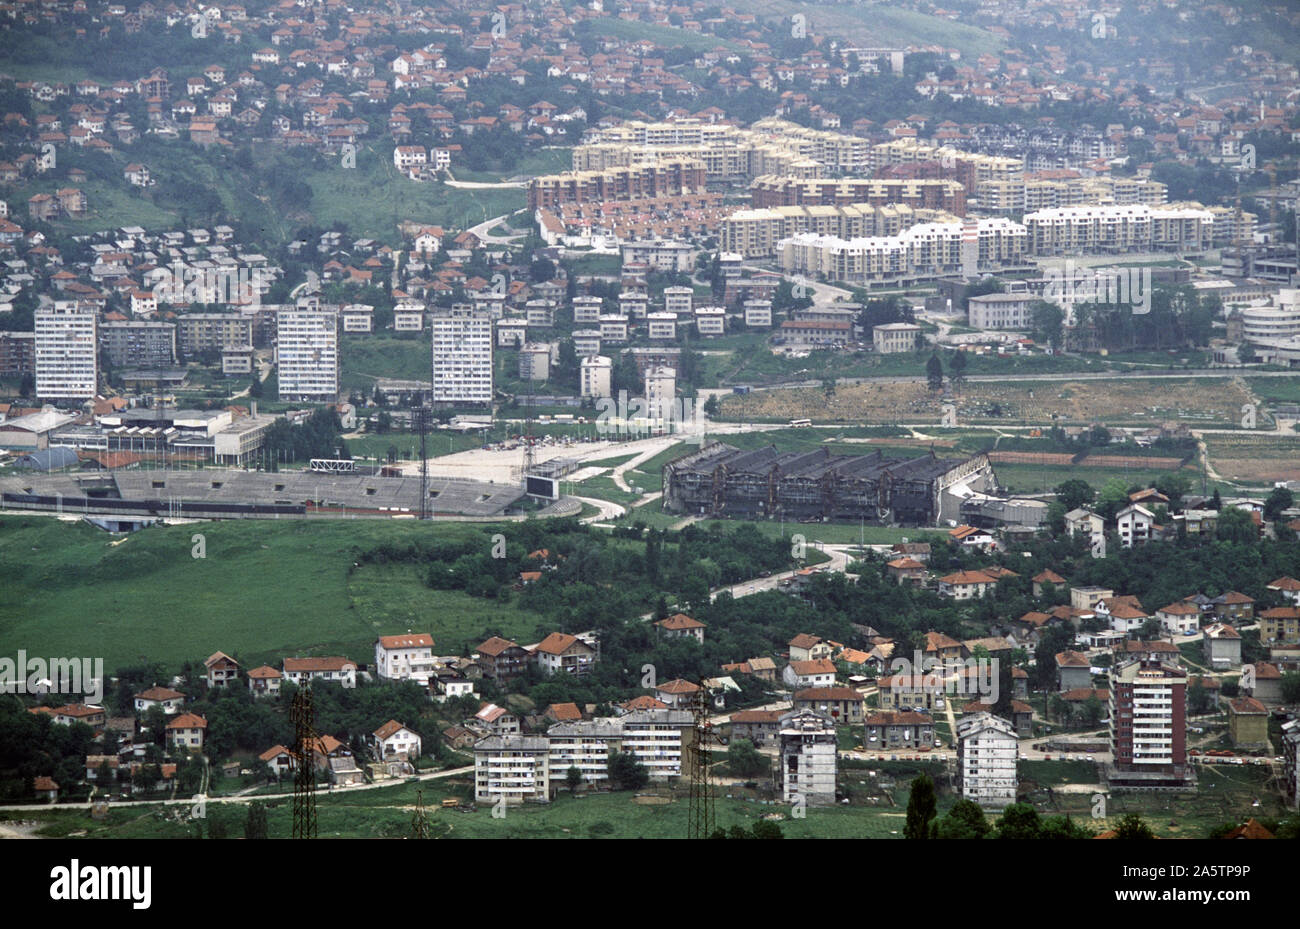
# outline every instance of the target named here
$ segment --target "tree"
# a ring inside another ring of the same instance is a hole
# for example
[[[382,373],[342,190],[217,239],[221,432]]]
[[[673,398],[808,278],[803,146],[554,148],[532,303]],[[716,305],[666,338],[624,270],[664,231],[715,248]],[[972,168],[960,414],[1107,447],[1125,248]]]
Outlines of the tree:
[[[1116,829],[1116,839],[1154,839],[1155,835],[1139,814],[1129,813],[1122,818]]]
[[[1061,348],[1064,317],[1064,311],[1057,305],[1047,301],[1036,301],[1031,305],[1032,333],[1035,340],[1056,348]]]
[[[1284,702],[1289,704],[1300,703],[1300,672],[1288,672],[1282,676],[1280,683],[1282,696]]]
[[[751,827],[751,831],[754,838],[759,839],[780,839],[784,838],[782,828],[777,823],[766,820],[760,820]]]
[[[566,776],[566,786],[569,788],[571,795],[575,794],[578,787],[582,782],[582,772],[576,765],[572,765],[567,769]]]
[[[999,839],[1036,839],[1041,837],[1041,825],[1039,815],[1033,807],[1025,803],[1017,803],[1006,807],[996,826],[995,837]]]
[[[751,741],[744,739],[737,739],[732,741],[728,748],[727,755],[727,762],[728,768],[733,776],[745,778],[754,778],[767,773],[770,768],[769,760],[759,752]]]
[[[1160,476],[1155,482],[1155,489],[1169,498],[1170,506],[1177,509],[1182,498],[1191,487],[1191,481],[1189,477],[1183,474],[1175,473],[1171,473]]]
[[[1225,541],[1234,542],[1244,545],[1254,545],[1258,540],[1258,531],[1248,511],[1234,507],[1227,507],[1220,511],[1215,527],[1215,539]]]
[[[246,839],[268,839],[268,828],[266,807],[260,802],[254,801],[249,805],[244,832]]]
[[[649,780],[648,772],[632,753],[616,751],[610,754],[607,764],[609,778],[616,789],[629,790],[636,790],[645,786]]]
[[[1095,498],[1096,493],[1089,483],[1080,479],[1069,479],[1056,487],[1054,491],[1058,500],[1067,512],[1090,505]]]
[[[928,775],[922,774],[912,781],[903,836],[908,839],[926,839],[931,837],[931,822],[936,816],[936,802],[934,784]]]
[[[1294,496],[1291,490],[1285,487],[1275,487],[1266,498],[1263,511],[1264,519],[1270,522],[1276,522],[1281,516],[1282,511],[1294,505]]]
[[[982,809],[974,802],[964,798],[957,801],[949,812],[935,823],[935,837],[941,839],[978,839],[987,837],[992,828],[988,822]]]
[[[964,378],[964,374],[966,367],[966,352],[959,350],[953,354],[949,364],[949,374],[950,378],[953,383],[960,383]]]
[[[926,365],[926,372],[928,385],[930,390],[935,391],[942,389],[943,383],[943,366],[937,354],[933,354]]]

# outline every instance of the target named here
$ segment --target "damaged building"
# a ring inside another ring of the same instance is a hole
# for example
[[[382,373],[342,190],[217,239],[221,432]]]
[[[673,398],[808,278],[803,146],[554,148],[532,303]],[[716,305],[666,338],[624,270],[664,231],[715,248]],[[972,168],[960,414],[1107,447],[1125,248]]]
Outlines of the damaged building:
[[[888,457],[879,451],[860,456],[837,455],[824,448],[811,451],[780,452],[774,445],[750,451],[715,442],[667,464],[663,470],[663,507],[670,512],[751,519],[836,520],[882,524],[933,526],[960,520],[962,501],[972,496],[998,493],[996,478],[985,454],[964,458],[940,459],[931,452],[915,458]]]

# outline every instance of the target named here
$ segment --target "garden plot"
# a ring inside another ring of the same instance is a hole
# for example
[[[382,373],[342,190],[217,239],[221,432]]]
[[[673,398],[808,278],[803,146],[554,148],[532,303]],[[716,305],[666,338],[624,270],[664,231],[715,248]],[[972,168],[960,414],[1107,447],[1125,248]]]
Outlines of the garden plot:
[[[1242,385],[1224,380],[1162,378],[1135,380],[1044,381],[1013,383],[974,382],[962,385],[954,399],[960,423],[1088,424],[1139,425],[1184,424],[1191,427],[1233,427],[1239,422],[1241,406],[1252,399]],[[811,387],[761,391],[722,399],[725,418],[746,420],[810,418],[814,420],[871,423],[933,423],[941,420],[944,398],[921,382],[843,385],[831,391]]]

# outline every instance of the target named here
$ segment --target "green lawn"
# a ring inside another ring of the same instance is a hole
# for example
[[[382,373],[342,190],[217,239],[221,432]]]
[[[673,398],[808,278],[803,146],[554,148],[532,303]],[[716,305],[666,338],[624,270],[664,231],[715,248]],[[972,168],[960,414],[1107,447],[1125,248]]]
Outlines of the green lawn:
[[[426,333],[417,338],[378,335],[346,336],[341,341],[341,365],[344,388],[373,386],[376,377],[429,382],[431,375],[431,336]]]
[[[152,659],[174,666],[222,650],[254,664],[275,661],[287,654],[342,654],[365,661],[376,636],[419,628],[459,642],[496,617],[490,602],[424,589],[417,574],[376,580],[380,569],[367,567],[349,579],[346,572],[357,552],[384,541],[473,536],[486,527],[452,523],[425,525],[359,520],[321,521],[234,521],[152,528],[120,539],[83,523],[69,524],[46,517],[0,518],[0,560],[7,576],[0,586],[0,655],[24,648],[31,654],[102,657],[108,669]],[[206,537],[206,558],[192,558],[193,534]]]
[[[1300,403],[1300,374],[1295,377],[1246,377],[1246,382],[1252,392],[1263,400],[1278,403]]]
[[[359,146],[356,169],[345,169],[337,164],[325,170],[307,170],[301,178],[312,187],[311,215],[317,225],[328,227],[336,222],[345,223],[352,234],[370,236],[390,243],[397,240],[397,224],[407,220],[462,229],[496,216],[515,211],[526,204],[524,189],[467,189],[450,187],[440,182],[415,182],[400,175],[392,164],[388,147],[372,143]]]
[[[515,605],[470,596],[460,591],[433,590],[425,586],[419,569],[408,565],[368,565],[354,571],[346,586],[348,609],[356,613],[357,619],[372,630],[358,647],[372,655],[374,636],[407,629],[431,632],[441,654],[464,654],[493,634],[530,642],[542,638],[548,630],[540,630],[541,619],[537,614],[520,609]]]

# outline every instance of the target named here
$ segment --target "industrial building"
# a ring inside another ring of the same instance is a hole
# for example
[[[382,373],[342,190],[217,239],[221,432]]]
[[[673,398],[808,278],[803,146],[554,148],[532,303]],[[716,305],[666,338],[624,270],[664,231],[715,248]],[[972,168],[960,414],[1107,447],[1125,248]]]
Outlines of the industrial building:
[[[773,446],[748,451],[721,443],[710,443],[699,450],[668,463],[663,469],[663,499],[665,511],[745,518],[781,518],[795,520],[843,520],[876,524],[935,525],[961,517],[961,502],[969,496],[997,492],[996,477],[985,454],[962,459],[939,459],[932,453],[915,458],[885,457],[880,451],[864,456],[835,455],[823,448],[805,452],[781,452]]]
[[[168,515],[202,518],[271,518],[311,515],[412,518],[420,509],[420,479],[417,475],[392,477],[363,472],[327,473],[308,471],[179,470],[117,470],[113,471],[0,477],[0,501],[5,509],[31,509],[85,514]],[[433,516],[500,517],[524,495],[518,486],[431,476],[428,483],[429,508]]]

